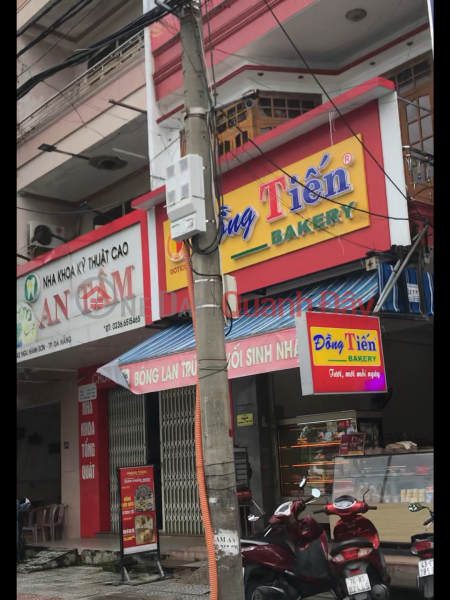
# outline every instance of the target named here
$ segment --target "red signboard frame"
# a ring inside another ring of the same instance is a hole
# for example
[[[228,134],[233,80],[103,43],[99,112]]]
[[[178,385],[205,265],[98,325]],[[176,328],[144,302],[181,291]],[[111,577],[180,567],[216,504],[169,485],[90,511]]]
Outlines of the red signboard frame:
[[[120,494],[120,536],[121,558],[125,556],[141,553],[155,553],[159,559],[159,538],[157,528],[156,505],[154,470],[153,465],[126,467],[118,469],[118,478]]]
[[[304,312],[296,320],[301,381],[303,395],[317,395],[383,393],[387,392],[387,385],[379,319],[376,317],[353,314],[315,312]],[[336,335],[344,340],[342,349],[345,355],[354,350],[352,358],[355,362],[350,364],[347,360],[340,360],[335,356],[336,361],[328,364],[314,364],[313,333],[319,329],[325,333],[330,329],[329,347],[335,344]],[[362,346],[366,349],[361,351],[361,346],[355,333],[362,330],[367,331],[376,345],[376,355],[378,364],[373,364],[367,356],[367,343]]]

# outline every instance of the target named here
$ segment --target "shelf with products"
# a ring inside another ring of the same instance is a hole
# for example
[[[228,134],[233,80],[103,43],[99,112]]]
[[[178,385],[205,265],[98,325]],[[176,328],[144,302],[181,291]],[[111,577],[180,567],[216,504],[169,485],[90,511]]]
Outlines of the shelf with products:
[[[281,496],[286,499],[298,496],[299,492],[298,485],[301,479],[306,475],[308,482],[300,496],[309,496],[313,487],[318,488],[322,494],[331,495],[334,481],[334,472],[341,442],[341,436],[359,431],[358,426],[364,426],[357,420],[362,414],[355,411],[344,411],[344,412],[310,415],[296,419],[288,419],[278,422],[279,461],[281,486]],[[377,425],[380,418],[379,413],[370,413],[365,424],[368,432],[369,443],[372,448],[372,441],[378,442],[380,430]]]
[[[335,464],[333,492],[333,498],[344,495],[350,495],[359,500],[367,490],[366,501],[370,504],[381,504],[417,502],[429,504],[434,504],[434,479],[433,452],[419,453],[412,452],[408,454],[389,454],[355,457],[347,457],[343,464]]]

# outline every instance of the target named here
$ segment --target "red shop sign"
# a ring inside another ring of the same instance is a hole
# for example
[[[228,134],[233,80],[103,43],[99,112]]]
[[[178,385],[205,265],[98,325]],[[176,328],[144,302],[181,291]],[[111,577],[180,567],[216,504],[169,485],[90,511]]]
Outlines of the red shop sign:
[[[353,433],[355,434],[343,435],[341,437],[341,442],[339,450],[339,455],[343,456],[352,455],[364,455],[365,435],[364,433]]]
[[[119,468],[119,476],[121,507],[121,547],[122,555],[126,555],[147,552],[158,552],[158,536],[155,503],[155,491],[153,466]]]
[[[302,391],[302,395],[325,394],[373,393],[387,392],[387,387],[379,321],[377,317],[316,312],[305,312],[296,318],[296,323]]]

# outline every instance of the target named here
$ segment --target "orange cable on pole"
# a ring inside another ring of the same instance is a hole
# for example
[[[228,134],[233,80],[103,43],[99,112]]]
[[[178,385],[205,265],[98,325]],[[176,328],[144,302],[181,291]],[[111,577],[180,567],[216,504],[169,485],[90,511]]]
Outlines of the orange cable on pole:
[[[210,587],[210,600],[218,600],[218,576],[214,542],[214,535],[212,527],[206,488],[203,457],[201,414],[199,378],[199,368],[197,368],[196,400],[195,411],[195,436],[196,464],[197,478],[201,511],[204,528],[208,559]],[[188,246],[185,242],[183,245],[183,254],[187,275],[189,299],[192,315],[193,326],[196,345],[197,343],[197,326],[194,296],[194,286],[193,275],[190,263],[190,251]]]

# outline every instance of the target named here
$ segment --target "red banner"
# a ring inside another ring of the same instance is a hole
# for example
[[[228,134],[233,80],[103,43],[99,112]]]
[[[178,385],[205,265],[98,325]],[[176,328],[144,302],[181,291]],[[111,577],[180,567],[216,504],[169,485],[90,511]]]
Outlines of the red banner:
[[[123,555],[147,552],[158,552],[158,541],[155,505],[155,492],[153,466],[119,468],[121,508],[121,521],[122,551]]]

